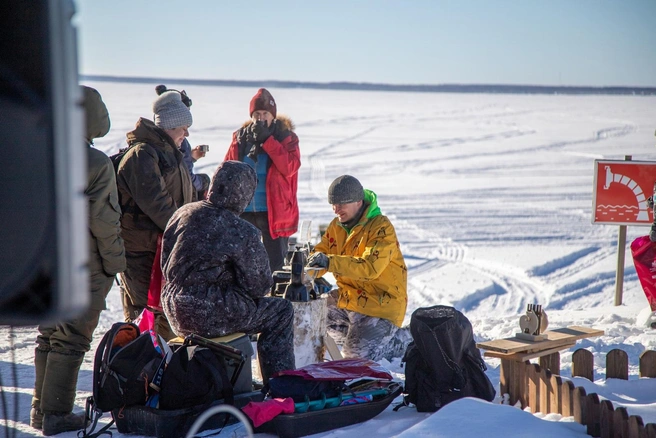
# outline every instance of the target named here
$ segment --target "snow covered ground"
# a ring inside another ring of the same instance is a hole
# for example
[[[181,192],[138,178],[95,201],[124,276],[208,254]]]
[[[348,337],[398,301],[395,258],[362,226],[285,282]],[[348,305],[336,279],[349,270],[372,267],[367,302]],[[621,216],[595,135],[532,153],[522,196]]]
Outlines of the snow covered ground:
[[[640,325],[648,306],[629,256],[625,262],[624,305],[613,306],[618,226],[592,225],[593,159],[614,159],[655,160],[656,97],[407,93],[292,89],[271,89],[280,110],[296,123],[302,154],[298,193],[302,220],[312,220],[315,228],[333,218],[325,197],[329,183],[340,174],[351,174],[378,194],[380,208],[394,222],[408,267],[409,305],[406,322],[415,308],[437,304],[453,305],[471,319],[477,341],[513,336],[518,329],[518,320],[528,304],[541,303],[548,313],[551,328],[580,324],[605,330],[605,336],[583,340],[561,356],[562,376],[571,376],[571,355],[576,348],[588,348],[595,356],[595,383],[577,377],[573,383],[627,408],[630,414],[641,415],[645,423],[656,422],[656,380],[638,379],[638,356],[646,349],[656,349],[656,332]],[[514,407],[468,399],[455,402],[432,415],[417,413],[414,409],[388,410],[368,422],[317,435],[324,438],[362,435],[386,437],[457,436],[515,437],[524,436],[585,437],[585,429],[567,417],[527,413]],[[194,123],[190,130],[191,144],[210,144],[208,156],[197,163],[196,171],[212,173],[225,154],[232,133],[248,116],[248,103],[256,89],[196,86],[185,87],[193,102]],[[9,426],[6,436],[41,436],[27,424],[34,373],[32,361],[35,327],[0,328],[0,374],[4,391],[0,409],[0,424]],[[109,109],[113,128],[96,146],[109,154],[125,144],[125,133],[132,129],[139,115],[150,118],[155,85],[88,82],[100,91]],[[605,380],[605,354],[616,347],[629,353],[630,381]],[[122,316],[117,288],[112,290],[95,339]],[[77,403],[80,410],[91,390],[92,354],[87,355],[80,374]],[[487,358],[489,377],[498,388],[499,361]],[[646,227],[628,227],[627,242],[647,233]],[[402,378],[399,358],[383,364]]]

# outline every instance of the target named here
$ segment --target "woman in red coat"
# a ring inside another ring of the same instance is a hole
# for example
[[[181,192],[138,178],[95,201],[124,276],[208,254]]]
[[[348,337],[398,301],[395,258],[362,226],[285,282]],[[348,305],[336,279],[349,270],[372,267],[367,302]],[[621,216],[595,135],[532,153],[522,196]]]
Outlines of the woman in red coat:
[[[269,91],[261,87],[251,100],[249,108],[250,119],[238,130],[233,133],[232,142],[225,157],[225,161],[234,160],[245,162],[255,169],[258,179],[255,195],[245,210],[241,217],[260,229],[272,272],[282,268],[288,248],[288,237],[297,232],[299,216],[297,197],[298,171],[301,164],[298,138],[294,131],[294,124],[286,117],[277,115],[276,103]]]

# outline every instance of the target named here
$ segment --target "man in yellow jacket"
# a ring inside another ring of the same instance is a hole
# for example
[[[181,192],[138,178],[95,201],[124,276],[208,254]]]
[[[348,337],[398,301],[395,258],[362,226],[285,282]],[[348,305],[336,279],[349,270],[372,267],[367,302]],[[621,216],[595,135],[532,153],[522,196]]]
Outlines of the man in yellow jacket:
[[[343,175],[334,180],[329,188],[328,199],[337,217],[331,222],[321,240],[308,260],[308,266],[321,269],[318,276],[330,271],[335,277],[338,289],[330,293],[328,321],[329,332],[342,347],[342,354],[346,357],[360,357],[375,360],[400,357],[411,337],[407,329],[400,329],[404,318],[407,305],[407,270],[394,228],[389,219],[381,213],[375,192],[364,189],[359,181],[353,176]]]

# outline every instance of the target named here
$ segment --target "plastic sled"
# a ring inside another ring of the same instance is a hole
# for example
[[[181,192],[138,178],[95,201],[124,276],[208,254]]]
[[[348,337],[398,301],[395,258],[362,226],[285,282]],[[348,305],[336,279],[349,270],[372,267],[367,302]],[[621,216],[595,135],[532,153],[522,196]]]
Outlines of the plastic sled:
[[[323,432],[363,422],[373,418],[386,409],[396,397],[400,395],[403,389],[402,385],[397,382],[390,382],[387,387],[386,395],[374,396],[371,402],[341,406],[336,406],[330,399],[308,402],[314,405],[307,405],[304,410],[303,403],[296,403],[296,412],[292,414],[283,414],[255,429],[255,433],[269,433],[274,434],[281,438],[296,438]],[[297,412],[301,409],[306,412]]]

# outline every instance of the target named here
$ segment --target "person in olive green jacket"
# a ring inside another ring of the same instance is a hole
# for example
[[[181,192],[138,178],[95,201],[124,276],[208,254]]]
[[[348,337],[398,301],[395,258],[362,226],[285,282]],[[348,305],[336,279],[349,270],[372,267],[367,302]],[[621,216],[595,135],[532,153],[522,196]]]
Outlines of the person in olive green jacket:
[[[32,427],[42,430],[46,436],[72,430],[78,430],[84,427],[84,413],[73,414],[78,373],[85,354],[89,351],[93,333],[98,324],[101,311],[105,308],[105,299],[112,286],[115,275],[123,271],[126,265],[124,245],[120,235],[120,210],[114,168],[109,158],[103,152],[91,147],[93,139],[104,136],[109,130],[110,122],[107,109],[99,93],[90,87],[83,87],[83,103],[86,117],[87,169],[87,182],[85,193],[88,199],[88,228],[90,249],[89,266],[91,301],[90,309],[76,319],[39,325],[35,353],[35,385],[33,395],[30,423]]]
[[[194,191],[190,175],[179,147],[189,134],[188,129],[192,123],[191,110],[183,103],[180,92],[174,91],[165,91],[153,103],[154,121],[143,118],[139,119],[134,130],[126,134],[129,148],[119,163],[117,178],[121,207],[123,214],[121,219],[122,235],[126,247],[127,268],[121,276],[121,289],[125,321],[135,321],[147,306],[150,280],[158,244],[158,238],[163,233],[168,221],[177,209],[193,200]],[[151,309],[155,314],[155,328],[166,340],[175,337],[163,313],[157,309]]]
[[[407,270],[394,228],[389,219],[381,213],[375,192],[364,189],[357,179],[349,175],[343,175],[334,180],[329,189],[328,200],[337,216],[330,224],[308,260],[308,267],[320,268],[317,277],[329,271],[334,275],[339,290],[330,293],[328,319],[329,333],[342,347],[342,354],[346,357],[359,357],[376,360],[401,356],[410,340],[408,329],[400,329],[404,318],[407,305]]]

